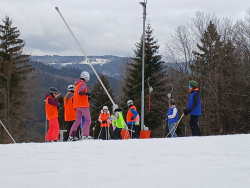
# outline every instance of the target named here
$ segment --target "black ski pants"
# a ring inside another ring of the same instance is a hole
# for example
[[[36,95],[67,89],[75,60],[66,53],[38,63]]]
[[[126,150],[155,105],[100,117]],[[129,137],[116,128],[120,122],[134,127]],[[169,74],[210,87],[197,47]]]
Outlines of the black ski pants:
[[[108,132],[109,128],[110,127],[101,127],[101,128],[100,132],[101,130],[100,135],[100,139],[104,140],[108,140],[109,136],[109,130]]]
[[[127,125],[130,130],[129,129],[130,138],[134,139],[139,138],[138,131],[140,127],[140,125],[136,125],[132,124],[134,125],[130,124],[127,124]],[[131,129],[135,132],[132,132],[132,138],[131,135]]]
[[[114,131],[114,138],[115,140],[119,139],[123,139],[122,138],[121,134],[122,128],[118,128],[116,127]]]
[[[191,135],[194,136],[201,136],[200,130],[198,124],[198,120],[199,116],[194,115],[190,115],[190,119],[189,123],[191,130]]]
[[[69,133],[74,122],[75,121],[67,121],[68,127],[67,132],[65,134],[64,141],[67,141],[69,136]],[[78,137],[80,133],[80,127],[79,125],[75,136]]]

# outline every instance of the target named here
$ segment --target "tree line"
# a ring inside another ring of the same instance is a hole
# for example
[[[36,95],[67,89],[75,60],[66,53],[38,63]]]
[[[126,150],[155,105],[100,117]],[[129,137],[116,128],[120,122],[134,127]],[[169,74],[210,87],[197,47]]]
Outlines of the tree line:
[[[203,135],[215,135],[245,133],[249,133],[250,105],[249,95],[250,87],[249,65],[250,53],[250,18],[250,9],[246,13],[246,19],[234,22],[227,18],[219,18],[215,15],[202,12],[196,12],[196,16],[191,22],[177,27],[175,33],[168,37],[165,46],[165,52],[161,55],[157,41],[153,34],[152,26],[149,22],[146,29],[145,48],[145,110],[145,125],[153,130],[152,137],[161,137],[165,135],[164,122],[162,118],[167,112],[169,98],[175,98],[180,113],[186,108],[188,97],[188,80],[197,80],[201,94],[202,112],[199,123]],[[46,80],[51,84],[60,84],[66,90],[66,86],[79,76],[81,70],[75,68],[56,70],[47,66],[44,72],[39,71],[44,64],[36,62],[30,62],[29,56],[22,53],[26,42],[19,38],[20,32],[16,27],[12,27],[12,21],[6,16],[0,28],[0,90],[1,94],[0,105],[0,117],[2,121],[19,141],[24,141],[27,134],[27,121],[32,122],[36,118],[41,119],[30,126],[35,135],[29,139],[42,135],[45,118],[40,115],[35,115],[27,109],[34,109],[42,111],[44,107],[43,102],[39,103],[39,108],[31,104],[45,96],[44,87],[39,87],[42,80]],[[142,74],[142,36],[139,42],[135,43],[134,56],[128,59],[119,67],[122,78],[122,83],[114,82],[112,88],[115,88],[115,92],[111,89],[108,77],[100,76],[116,102],[122,110],[125,117],[127,112],[126,101],[132,98],[140,115],[141,102]],[[111,104],[103,89],[96,79],[93,83],[93,90],[97,97],[91,101],[91,112],[93,123],[91,128],[96,127],[96,121],[100,111],[104,105],[108,105],[111,112],[112,110]],[[188,119],[184,118],[176,131],[180,135],[189,134],[190,129],[186,130],[184,125],[188,123]],[[8,141],[8,137],[1,126],[0,131],[1,143]],[[62,117],[60,125],[64,125],[63,112],[60,112]],[[57,71],[55,80],[53,71]],[[154,91],[149,92],[151,86]],[[99,136],[95,131],[95,137]]]

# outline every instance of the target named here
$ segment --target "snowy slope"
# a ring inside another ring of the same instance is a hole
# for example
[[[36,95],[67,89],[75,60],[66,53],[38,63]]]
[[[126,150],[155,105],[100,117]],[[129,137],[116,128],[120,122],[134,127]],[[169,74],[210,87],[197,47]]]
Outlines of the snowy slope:
[[[136,187],[140,188],[144,187],[149,188],[161,187],[182,188],[220,188],[224,187],[229,188],[246,188],[250,187],[250,135],[233,135],[229,136],[190,137],[182,138],[174,138],[162,139],[105,141],[97,140],[88,140],[79,142],[49,143],[31,143],[0,145],[0,188],[49,188],[53,187],[66,188],[84,188],[88,187],[117,188],[132,188]]]

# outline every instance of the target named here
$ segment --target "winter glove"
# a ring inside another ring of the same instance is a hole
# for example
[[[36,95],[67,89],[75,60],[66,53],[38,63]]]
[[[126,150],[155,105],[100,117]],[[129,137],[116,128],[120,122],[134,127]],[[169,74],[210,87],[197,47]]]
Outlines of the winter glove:
[[[134,119],[132,116],[131,120],[133,121]]]
[[[95,94],[91,92],[91,96],[89,97],[94,98],[95,98]]]
[[[95,98],[95,95],[92,91],[91,93],[87,93],[88,96],[91,100],[91,98]]]
[[[187,116],[190,112],[190,111],[186,109],[184,110],[183,111],[185,116]]]
[[[107,123],[107,121],[102,121],[102,123]]]
[[[89,92],[85,93],[85,96],[86,94],[89,98],[90,97],[92,93],[87,93]]]

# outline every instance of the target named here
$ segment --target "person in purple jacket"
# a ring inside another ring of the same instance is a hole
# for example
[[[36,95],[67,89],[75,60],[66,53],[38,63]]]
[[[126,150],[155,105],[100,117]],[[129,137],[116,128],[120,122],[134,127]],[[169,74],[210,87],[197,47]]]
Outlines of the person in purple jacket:
[[[76,119],[74,123],[71,128],[69,135],[68,141],[75,141],[79,139],[76,137],[76,133],[77,129],[81,122],[83,115],[85,118],[85,123],[83,127],[82,134],[82,139],[92,139],[91,135],[90,137],[89,134],[89,130],[91,123],[91,119],[89,107],[89,99],[90,99],[95,96],[94,95],[91,91],[91,93],[88,92],[86,82],[89,81],[90,77],[89,73],[85,71],[83,71],[80,75],[80,79],[76,79],[75,84],[75,88],[73,104],[73,108],[76,109]]]

